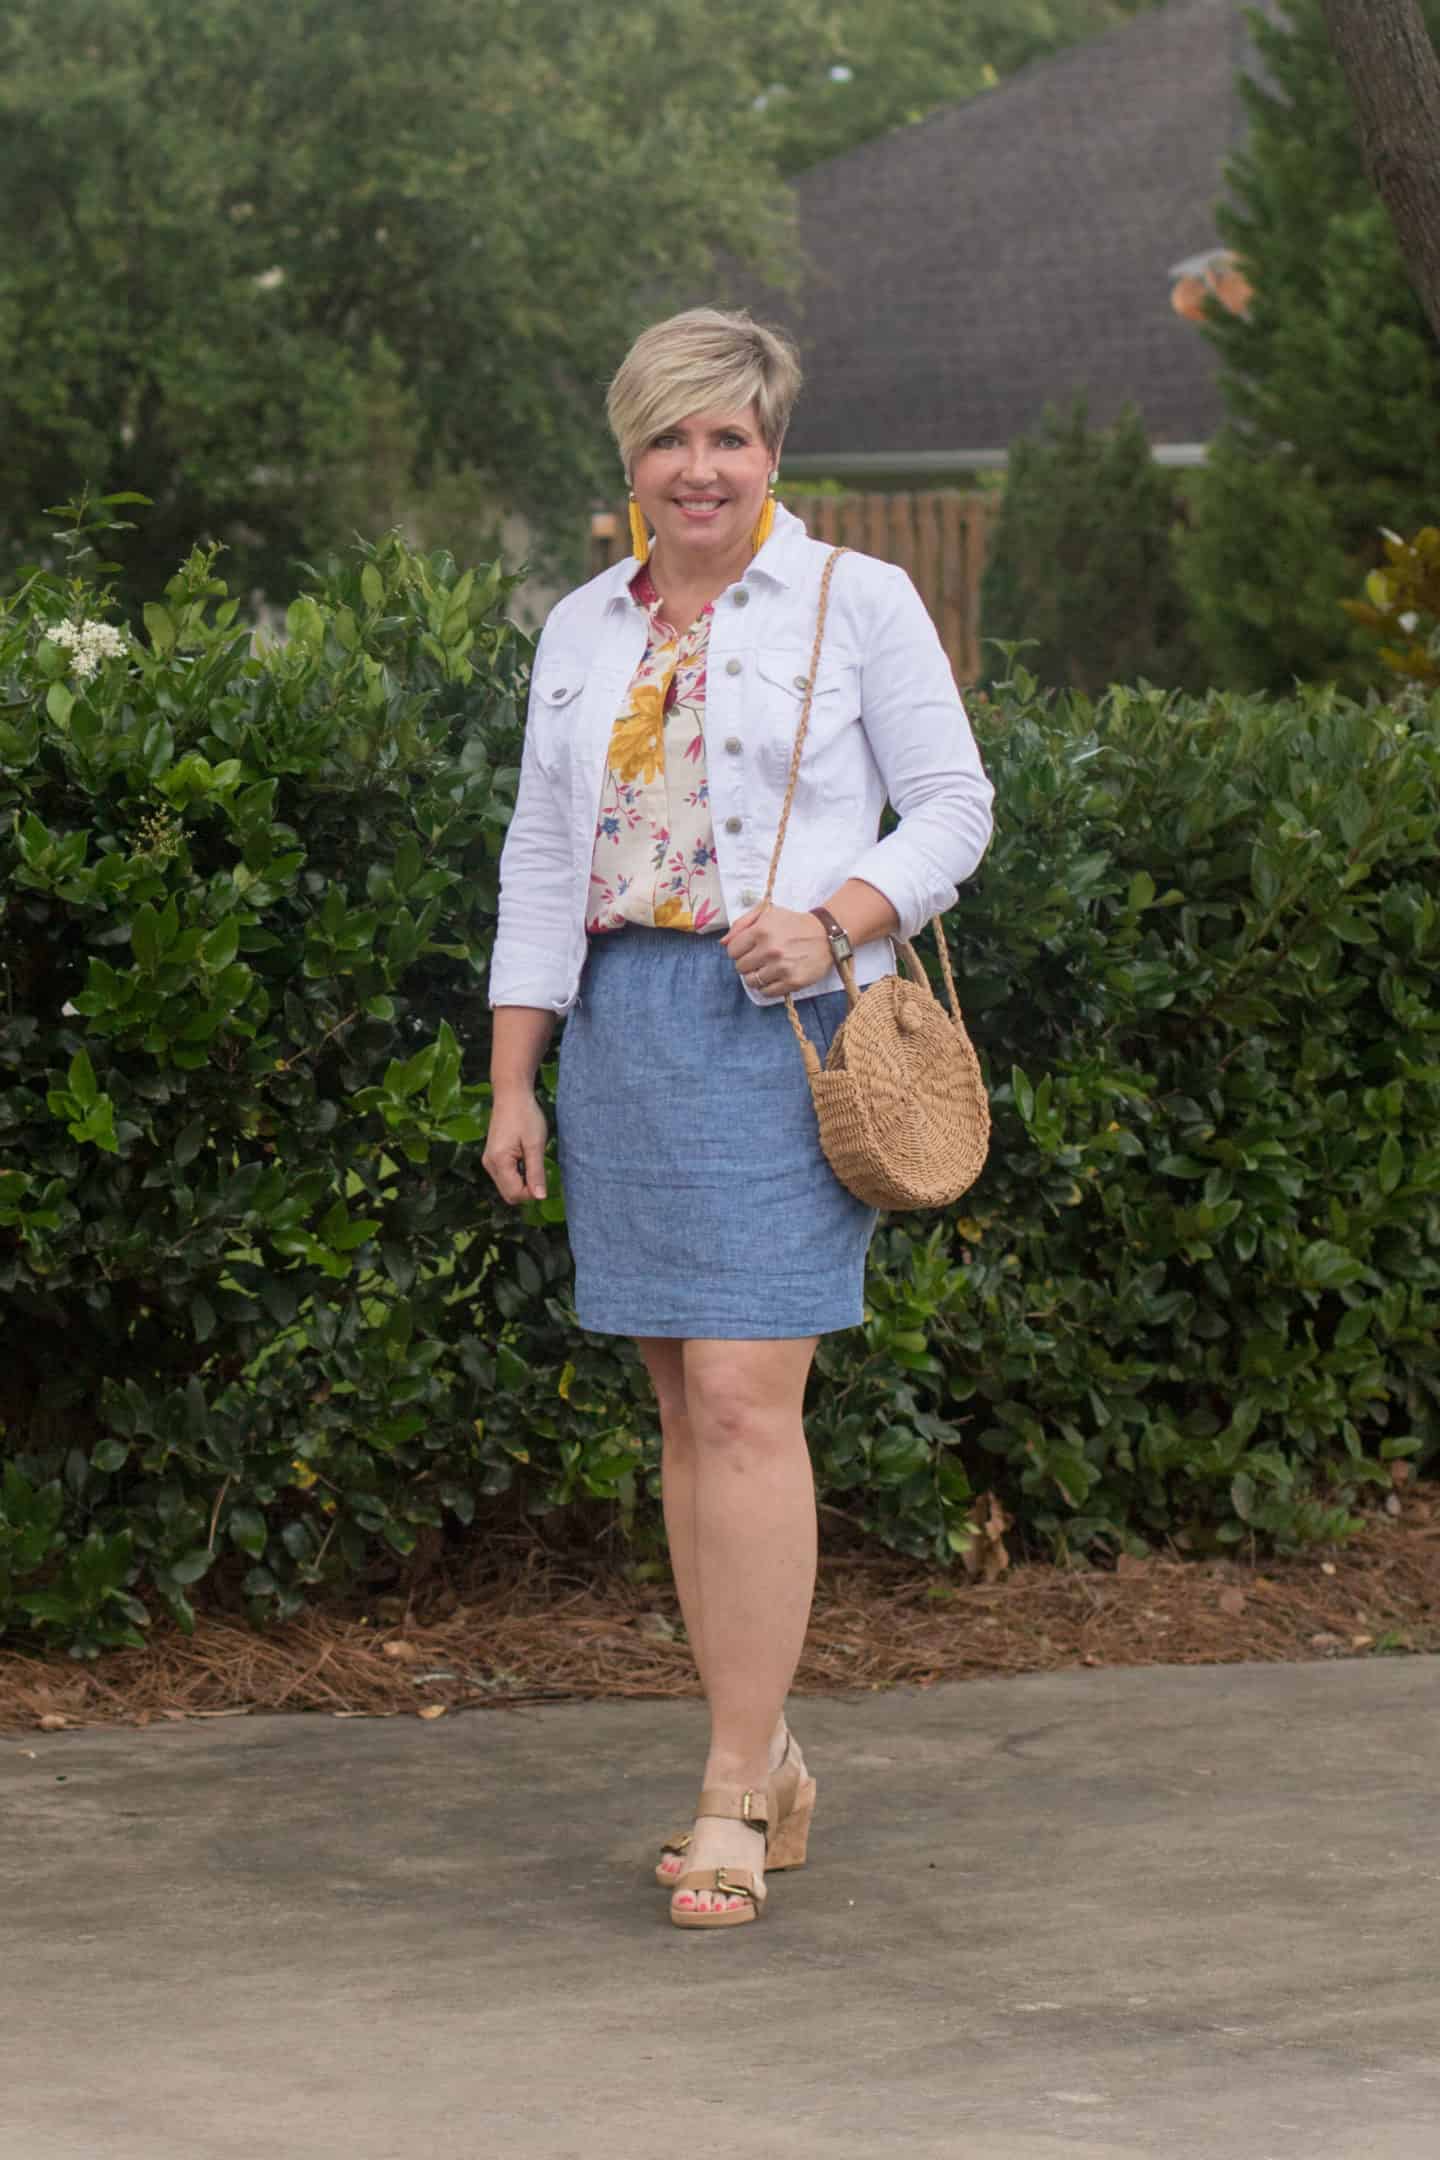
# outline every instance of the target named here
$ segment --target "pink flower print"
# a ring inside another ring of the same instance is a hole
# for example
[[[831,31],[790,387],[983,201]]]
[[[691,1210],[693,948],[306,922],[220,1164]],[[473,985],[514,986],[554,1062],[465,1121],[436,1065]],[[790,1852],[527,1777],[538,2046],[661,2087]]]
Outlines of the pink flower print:
[[[720,911],[710,900],[703,900],[694,914],[694,928],[697,932],[702,931],[713,921],[719,918]]]
[[[688,760],[697,763],[704,753],[704,740],[703,733],[697,733],[687,746],[685,754]]]

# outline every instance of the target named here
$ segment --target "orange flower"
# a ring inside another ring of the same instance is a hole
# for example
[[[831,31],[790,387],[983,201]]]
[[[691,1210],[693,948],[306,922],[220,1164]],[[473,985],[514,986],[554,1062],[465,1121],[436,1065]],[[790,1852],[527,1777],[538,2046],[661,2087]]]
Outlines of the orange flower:
[[[618,780],[623,784],[639,779],[648,785],[664,770],[664,692],[662,686],[646,684],[634,688],[629,708],[616,723],[610,744],[609,762]]]
[[[660,901],[654,910],[654,927],[688,930],[694,926],[686,899],[682,896],[673,896]]]

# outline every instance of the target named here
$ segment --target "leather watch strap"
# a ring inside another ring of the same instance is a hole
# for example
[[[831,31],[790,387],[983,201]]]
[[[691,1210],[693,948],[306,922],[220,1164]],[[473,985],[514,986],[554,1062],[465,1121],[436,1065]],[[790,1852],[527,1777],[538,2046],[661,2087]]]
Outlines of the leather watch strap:
[[[814,906],[809,911],[820,921],[830,943],[833,957],[837,960],[853,957],[853,944],[848,933],[828,909],[822,906]]]

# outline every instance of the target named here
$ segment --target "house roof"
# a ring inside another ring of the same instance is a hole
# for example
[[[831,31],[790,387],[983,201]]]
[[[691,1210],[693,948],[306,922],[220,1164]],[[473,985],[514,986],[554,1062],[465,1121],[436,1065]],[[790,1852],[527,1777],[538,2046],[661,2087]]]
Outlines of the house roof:
[[[1236,70],[1254,64],[1242,0],[1175,0],[1107,34],[1029,67],[991,91],[809,170],[796,182],[804,280],[796,295],[751,294],[756,311],[789,324],[800,341],[808,380],[786,445],[789,456],[910,456],[998,449],[1035,428],[1046,405],[1088,392],[1092,421],[1106,425],[1134,400],[1156,446],[1203,444],[1222,421],[1216,356],[1207,338],[1170,307],[1170,272],[1180,260],[1215,247],[1214,207],[1223,187],[1223,165],[1246,132]]]

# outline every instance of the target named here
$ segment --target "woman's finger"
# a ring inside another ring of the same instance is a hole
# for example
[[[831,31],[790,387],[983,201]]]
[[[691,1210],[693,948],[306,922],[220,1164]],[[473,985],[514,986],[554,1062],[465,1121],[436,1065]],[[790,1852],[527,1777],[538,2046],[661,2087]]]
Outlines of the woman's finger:
[[[493,1158],[487,1156],[484,1160],[484,1167],[503,1200],[512,1204],[523,1196],[523,1181],[520,1174],[519,1158],[512,1156],[500,1155]]]
[[[766,910],[767,903],[761,902],[755,907],[742,914],[721,938],[721,945],[728,950],[732,948],[732,942],[742,938],[743,934],[750,930]]]
[[[544,1164],[544,1140],[526,1143],[523,1155],[523,1177],[520,1197],[529,1197],[542,1201],[546,1196],[546,1182]]]

